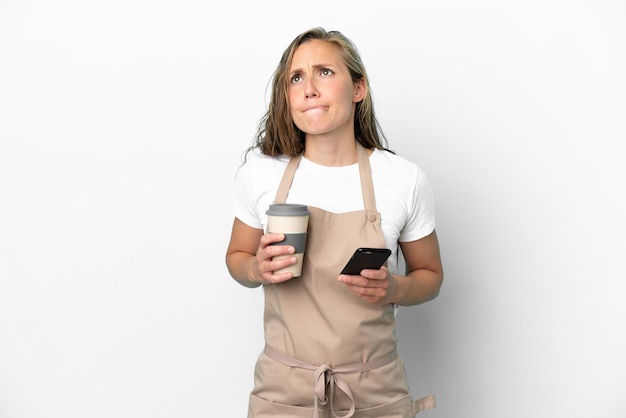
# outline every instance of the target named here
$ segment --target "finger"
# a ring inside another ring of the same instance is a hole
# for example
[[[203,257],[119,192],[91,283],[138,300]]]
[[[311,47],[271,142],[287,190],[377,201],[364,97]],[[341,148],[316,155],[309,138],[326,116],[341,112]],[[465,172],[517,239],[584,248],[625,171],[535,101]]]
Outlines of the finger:
[[[297,263],[297,257],[290,255],[281,255],[277,256],[266,262],[268,272],[274,272],[293,265]]]
[[[275,274],[271,273],[273,274],[268,273],[264,278],[265,279],[267,283],[271,283],[273,284],[280,283],[284,282],[293,278],[293,274],[291,272],[287,272],[285,273]]]
[[[291,255],[295,253],[295,247],[288,245],[271,245],[266,247],[264,251],[268,258],[272,258],[277,257]]]
[[[381,288],[386,286],[385,281],[378,279],[370,279],[366,277],[362,276],[346,275],[339,275],[339,281],[353,286],[365,288]]]
[[[272,258],[268,258],[263,261],[259,261],[258,266],[259,271],[264,281],[274,283],[285,281],[293,277],[292,272],[274,273],[277,271],[293,265],[297,263],[297,258],[288,254],[289,255],[280,255]]]
[[[388,269],[387,271],[386,267],[381,267],[383,268],[375,270],[373,269],[365,269],[360,272],[360,275],[369,279],[374,280],[383,280],[387,279]]]
[[[282,233],[267,233],[262,236],[260,241],[261,245],[268,246],[269,246],[275,243],[278,243],[285,240],[285,235]]]
[[[372,302],[377,302],[384,298],[386,294],[384,290],[380,288],[366,287],[348,285],[348,287],[353,293],[362,298]]]

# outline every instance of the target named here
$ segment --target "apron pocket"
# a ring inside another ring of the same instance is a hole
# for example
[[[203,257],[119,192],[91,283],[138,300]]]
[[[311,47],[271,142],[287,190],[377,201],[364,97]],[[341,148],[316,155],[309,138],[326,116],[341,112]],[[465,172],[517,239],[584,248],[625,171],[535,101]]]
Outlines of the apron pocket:
[[[249,399],[248,418],[287,418],[296,417],[311,418],[313,413],[313,408],[293,406],[281,404],[265,400],[255,395],[251,394]],[[320,410],[320,416],[323,416],[321,409]]]
[[[309,407],[300,407],[281,404],[262,399],[254,395],[250,395],[249,405],[248,418],[287,418],[294,417],[311,418],[313,413],[313,409]],[[356,410],[352,418],[414,418],[419,411],[414,412],[414,403],[410,395],[408,395],[386,404],[370,408]],[[347,410],[335,411],[337,415],[342,416],[346,414]],[[319,409],[320,416],[324,416],[322,410]],[[423,409],[431,409],[429,406]]]
[[[406,395],[406,396],[386,404],[364,409],[358,409],[352,418],[413,418],[414,416],[412,409],[412,399],[410,395]]]

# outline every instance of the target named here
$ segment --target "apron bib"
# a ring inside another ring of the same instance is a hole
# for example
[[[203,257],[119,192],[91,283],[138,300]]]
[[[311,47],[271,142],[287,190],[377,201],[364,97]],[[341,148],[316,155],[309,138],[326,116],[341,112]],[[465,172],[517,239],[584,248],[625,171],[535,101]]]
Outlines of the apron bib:
[[[367,149],[357,144],[361,186],[365,210],[344,213],[333,213],[309,206],[310,216],[306,249],[301,276],[279,284],[267,284],[263,286],[265,299],[264,322],[266,349],[261,353],[255,368],[255,385],[250,397],[248,418],[311,417],[325,416],[346,417],[411,418],[419,411],[435,407],[432,395],[414,402],[410,397],[403,364],[396,351],[395,322],[392,304],[382,306],[364,301],[336,279],[343,266],[357,247],[386,247],[380,217],[377,211]],[[301,157],[291,158],[286,168],[275,198],[275,203],[285,203],[290,186]]]

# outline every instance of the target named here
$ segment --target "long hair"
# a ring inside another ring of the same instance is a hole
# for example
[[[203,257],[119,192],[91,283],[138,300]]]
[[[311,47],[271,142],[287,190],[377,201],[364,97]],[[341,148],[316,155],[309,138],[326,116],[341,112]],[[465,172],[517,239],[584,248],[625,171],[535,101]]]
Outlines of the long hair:
[[[290,158],[301,154],[304,150],[305,133],[296,126],[291,117],[288,100],[288,73],[296,50],[301,44],[313,40],[319,40],[331,43],[337,46],[350,73],[353,83],[363,78],[367,87],[364,99],[356,104],[354,127],[356,140],[366,148],[386,149],[387,141],[375,116],[368,76],[356,46],[346,37],[338,31],[328,31],[319,27],[305,31],[294,39],[284,52],[278,65],[273,75],[271,97],[267,112],[260,120],[252,149],[258,147],[263,154],[273,156],[284,154]]]

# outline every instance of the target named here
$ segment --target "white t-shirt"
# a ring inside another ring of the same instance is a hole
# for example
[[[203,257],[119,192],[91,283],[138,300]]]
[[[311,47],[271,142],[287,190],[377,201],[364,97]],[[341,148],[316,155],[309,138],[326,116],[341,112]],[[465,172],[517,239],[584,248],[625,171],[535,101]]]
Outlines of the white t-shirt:
[[[376,149],[369,158],[372,174],[377,209],[381,216],[381,225],[387,248],[393,250],[388,262],[389,271],[397,274],[398,241],[408,242],[420,239],[430,234],[435,228],[434,198],[428,179],[422,170],[415,164],[393,153]],[[316,207],[329,212],[342,213],[364,209],[358,164],[340,167],[322,166],[302,157],[290,188],[286,202]],[[247,154],[247,160],[240,168],[236,177],[236,195],[234,209],[235,217],[251,227],[265,230],[267,222],[266,211],[273,202],[288,160],[285,156],[272,157],[261,154],[257,148]]]

